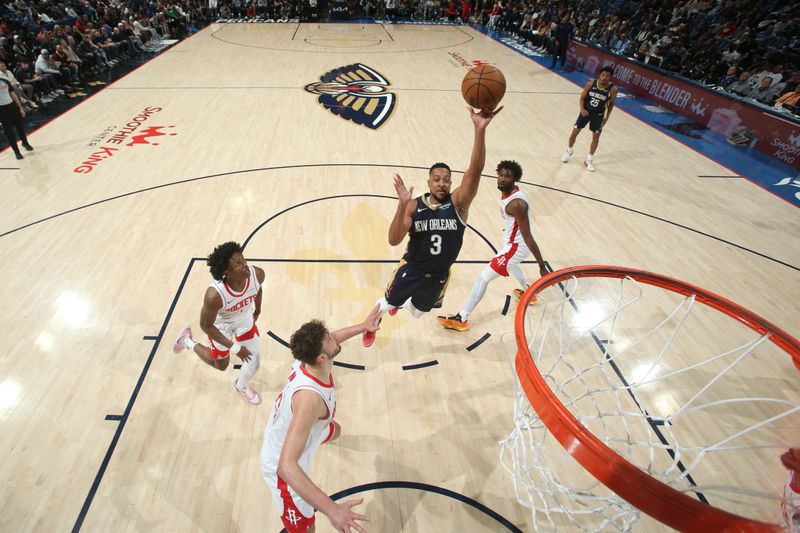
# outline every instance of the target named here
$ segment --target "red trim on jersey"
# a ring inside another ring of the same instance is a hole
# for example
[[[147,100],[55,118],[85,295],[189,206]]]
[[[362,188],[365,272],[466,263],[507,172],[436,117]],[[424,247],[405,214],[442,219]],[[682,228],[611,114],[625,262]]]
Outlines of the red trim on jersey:
[[[245,341],[250,340],[259,335],[259,332],[257,326],[254,321],[252,328],[248,331],[243,334],[235,336],[237,341]]]
[[[507,194],[502,194],[501,196],[501,200],[505,200],[516,192],[520,190],[519,189],[516,185],[515,187],[512,191]]]
[[[242,295],[246,292],[249,287],[251,278],[254,272],[250,272],[250,275],[248,275],[244,289],[238,294],[234,293],[223,277],[223,285],[229,294],[234,297],[238,297]],[[247,268],[250,269],[250,267]]]
[[[508,243],[514,243],[519,226],[518,225],[517,221],[515,220],[509,239]]]
[[[281,520],[287,532],[288,533],[307,533],[307,530],[315,524],[315,517],[313,514],[310,518],[304,516],[297,507],[288,490],[288,486],[284,480],[279,476],[277,476],[277,487],[280,493],[280,496],[284,504],[284,509],[281,516]]]
[[[332,420],[329,424],[329,432],[326,438],[323,440],[322,444],[323,444],[327,442],[332,438],[335,432],[335,426],[333,421]]]
[[[308,377],[321,386],[326,388],[330,388],[334,387],[333,377],[332,374],[329,377],[330,383],[326,384],[317,378],[306,371],[304,365],[300,365],[300,369],[303,374]]]
[[[513,243],[507,253],[493,257],[490,263],[491,268],[496,272],[502,276],[507,277],[509,274],[507,269],[509,260],[513,258],[519,247],[518,243]]]

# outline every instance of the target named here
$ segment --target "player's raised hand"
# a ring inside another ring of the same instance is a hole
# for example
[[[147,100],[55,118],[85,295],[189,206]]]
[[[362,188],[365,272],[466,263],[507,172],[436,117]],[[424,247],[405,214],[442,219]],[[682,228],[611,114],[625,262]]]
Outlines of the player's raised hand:
[[[238,357],[244,362],[249,362],[252,356],[251,352],[245,347],[241,345],[239,352],[235,355]]]
[[[352,507],[360,504],[364,501],[362,497],[361,499],[344,501],[340,504],[335,504],[335,509],[327,516],[337,532],[344,533],[351,533],[355,531],[359,533],[365,533],[365,530],[355,521],[367,521],[370,519],[365,515],[358,514],[352,511]]]
[[[473,108],[468,106],[467,108],[470,112],[471,118],[476,128],[485,128],[491,121],[495,116],[501,112],[504,106],[502,106],[493,111],[480,110],[476,112]]]
[[[380,322],[378,318],[381,309],[380,304],[376,304],[373,308],[368,316],[364,321],[362,326],[366,332],[374,332],[378,330]]]
[[[543,276],[547,276],[549,273],[548,269],[547,268],[544,264],[540,264],[539,267],[540,276],[545,277]]]
[[[399,174],[394,174],[394,185],[398,198],[401,203],[407,203],[412,198],[413,190],[413,186],[407,189]]]

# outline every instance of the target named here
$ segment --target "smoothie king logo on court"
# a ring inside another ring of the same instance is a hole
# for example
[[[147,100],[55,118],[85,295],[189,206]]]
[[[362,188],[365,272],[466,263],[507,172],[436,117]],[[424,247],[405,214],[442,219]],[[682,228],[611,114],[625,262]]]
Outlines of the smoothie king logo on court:
[[[116,156],[130,147],[146,145],[151,146],[159,146],[162,137],[177,136],[176,132],[170,131],[175,125],[157,125],[142,127],[143,123],[147,121],[153,115],[163,110],[161,107],[147,107],[132,118],[122,127],[107,127],[100,139],[94,138],[88,145],[95,147],[95,151],[76,167],[72,172],[85,174],[90,172],[103,161]],[[112,132],[110,137],[105,138],[105,134]]]
[[[464,67],[470,69],[484,65],[489,65],[490,63],[486,61],[480,60],[474,60],[470,61],[466,59],[457,52],[449,52],[448,55],[452,58],[448,61],[455,66],[459,66]]]
[[[344,119],[372,129],[378,129],[387,122],[392,115],[397,101],[396,95],[388,91],[390,84],[385,77],[373,69],[359,63],[337,68],[321,76],[319,82],[310,83],[304,87],[305,91],[319,96],[318,103],[332,113]]]

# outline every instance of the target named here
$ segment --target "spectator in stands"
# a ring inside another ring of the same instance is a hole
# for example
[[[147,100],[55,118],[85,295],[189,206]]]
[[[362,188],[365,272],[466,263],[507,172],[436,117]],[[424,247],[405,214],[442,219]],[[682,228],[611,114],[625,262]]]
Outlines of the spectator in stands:
[[[97,67],[105,69],[110,68],[106,54],[102,49],[92,42],[91,36],[87,33],[83,34],[82,40],[78,46],[76,52],[82,57],[91,57]]]
[[[551,66],[554,70],[560,57],[561,61],[561,69],[565,68],[566,58],[566,54],[569,43],[573,36],[574,31],[574,27],[568,14],[565,14],[555,30],[555,49]]]
[[[33,55],[31,51],[26,44],[22,40],[20,35],[16,34],[13,39],[13,45],[12,49],[14,53],[19,57],[23,57],[27,59],[32,59]]]
[[[775,101],[774,106],[779,109],[786,108],[796,114],[800,113],[800,92],[797,85],[791,86],[790,90],[782,95]]]
[[[8,81],[20,100],[26,108],[34,110],[40,106],[34,101],[34,89],[32,84],[23,84],[19,82],[15,76],[7,67],[6,63],[0,61],[0,77]]]
[[[725,87],[725,90],[736,95],[741,96],[747,96],[752,88],[749,79],[751,77],[751,73],[745,70],[741,72],[737,81]]]
[[[35,63],[35,70],[36,74],[45,77],[51,76],[56,81],[59,87],[56,91],[63,96],[64,92],[59,86],[68,86],[70,82],[70,72],[67,67],[64,71],[50,59],[49,51],[43,48]]]
[[[27,58],[18,58],[17,68],[14,73],[16,78],[23,84],[30,84],[34,86],[34,94],[39,96],[39,101],[45,104],[49,103],[60,95],[57,89],[57,84],[52,76],[46,77],[36,74],[33,66]]]
[[[739,78],[740,73],[735,65],[730,65],[727,70],[725,75],[720,79],[717,85],[724,88],[729,86],[736,82]]]
[[[756,87],[760,85],[762,79],[766,77],[772,78],[772,84],[779,84],[782,80],[783,76],[784,64],[778,63],[764,69],[753,76],[750,81],[752,86]]]
[[[775,99],[776,92],[772,85],[773,79],[769,76],[764,76],[761,80],[759,85],[752,88],[750,92],[746,96],[761,103],[768,105]]]
[[[80,60],[76,61],[72,61],[68,58],[63,46],[61,44],[57,44],[53,52],[51,59],[53,64],[63,72],[67,68],[69,77],[70,84],[76,86],[80,84],[79,70]]]

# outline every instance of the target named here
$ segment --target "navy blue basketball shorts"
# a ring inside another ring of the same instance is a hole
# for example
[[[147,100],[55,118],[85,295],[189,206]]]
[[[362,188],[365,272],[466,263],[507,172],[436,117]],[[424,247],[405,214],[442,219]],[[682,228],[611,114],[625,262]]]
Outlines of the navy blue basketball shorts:
[[[451,272],[437,273],[426,273],[418,270],[407,263],[403,263],[395,272],[393,278],[387,287],[385,293],[385,299],[391,305],[398,307],[402,306],[409,297],[416,310],[427,312],[434,308],[441,308]]]
[[[579,129],[583,129],[588,123],[592,132],[600,133],[602,130],[604,115],[596,115],[591,113],[587,116],[579,115],[575,123],[574,127]]]

